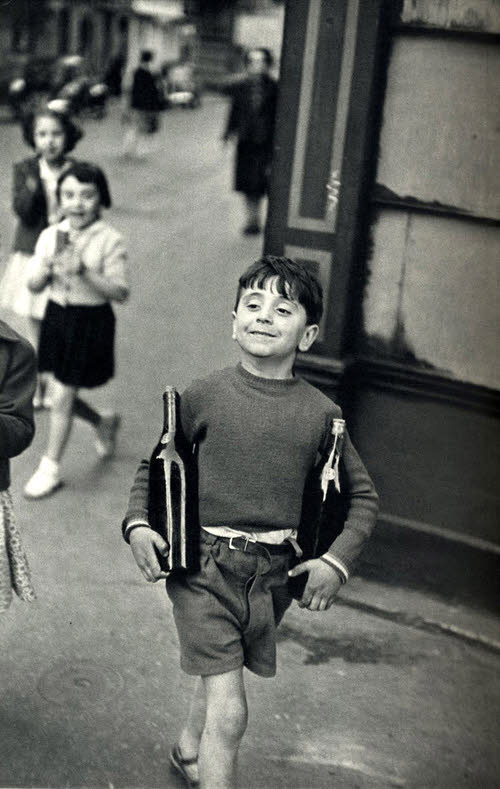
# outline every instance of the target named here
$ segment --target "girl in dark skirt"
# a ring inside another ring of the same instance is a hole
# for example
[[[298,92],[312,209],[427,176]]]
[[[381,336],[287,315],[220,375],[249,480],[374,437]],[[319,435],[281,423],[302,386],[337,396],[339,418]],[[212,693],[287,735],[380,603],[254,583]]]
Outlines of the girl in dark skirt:
[[[66,446],[75,414],[95,427],[97,452],[103,458],[113,452],[119,421],[118,415],[102,416],[78,396],[79,387],[93,388],[105,383],[114,375],[114,340],[115,320],[110,301],[123,302],[128,296],[126,252],[121,235],[100,218],[101,208],[110,206],[111,202],[107,181],[100,168],[85,162],[77,162],[64,172],[58,183],[58,197],[64,220],[44,230],[37,243],[28,278],[29,286],[35,293],[49,287],[49,299],[41,330],[39,350],[39,370],[52,372],[55,380],[47,450],[24,490],[26,498],[40,498],[54,492],[61,484],[59,464]]]

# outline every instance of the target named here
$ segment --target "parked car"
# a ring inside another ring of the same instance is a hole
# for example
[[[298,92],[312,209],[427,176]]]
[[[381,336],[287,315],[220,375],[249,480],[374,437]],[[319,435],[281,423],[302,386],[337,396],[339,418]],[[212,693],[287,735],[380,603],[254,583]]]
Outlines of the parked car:
[[[78,114],[85,112],[98,119],[105,117],[109,88],[103,80],[91,78],[86,69],[84,59],[79,56],[66,56],[56,61],[53,84],[49,98],[64,103],[66,110],[72,114]]]
[[[86,112],[99,120],[105,116],[109,91],[107,86],[102,80],[91,77],[86,69],[84,59],[79,56],[64,56],[53,62],[50,74],[42,82],[33,75],[33,65],[25,66],[23,74],[10,82],[8,100],[14,117],[20,119],[42,101],[47,101],[53,106],[76,115]]]

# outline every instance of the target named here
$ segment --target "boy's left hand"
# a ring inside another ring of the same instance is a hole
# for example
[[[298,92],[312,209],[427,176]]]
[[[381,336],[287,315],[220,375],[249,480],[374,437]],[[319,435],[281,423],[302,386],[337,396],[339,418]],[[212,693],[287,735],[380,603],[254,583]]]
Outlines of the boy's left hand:
[[[306,608],[312,611],[320,611],[327,610],[331,606],[338,591],[342,583],[340,577],[334,568],[317,558],[299,564],[289,572],[289,577],[294,577],[306,572],[309,574],[302,598],[298,603],[299,607]]]

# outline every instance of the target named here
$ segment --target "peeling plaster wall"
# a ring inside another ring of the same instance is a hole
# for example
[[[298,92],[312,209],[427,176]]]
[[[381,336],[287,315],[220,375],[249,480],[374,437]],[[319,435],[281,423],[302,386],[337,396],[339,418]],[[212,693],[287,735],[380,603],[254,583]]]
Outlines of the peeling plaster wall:
[[[500,388],[500,371],[498,363],[498,349],[500,334],[499,294],[500,290],[499,250],[499,232],[497,228],[408,212],[387,210],[383,212],[374,227],[374,256],[371,264],[373,272],[365,306],[366,328],[369,334],[385,339],[390,350],[397,356],[397,329],[404,326],[405,338],[415,357],[451,374],[460,380]]]
[[[402,21],[406,23],[424,23],[429,26],[447,29],[460,29],[484,32],[498,32],[500,28],[500,4],[495,0],[405,0],[402,13]]]
[[[372,228],[373,247],[364,308],[365,332],[384,342],[390,355],[398,357],[397,339],[402,327],[409,350],[420,360],[464,381],[500,389],[498,347],[500,338],[499,307],[499,256],[500,228],[491,222],[500,218],[500,52],[493,42],[462,39],[401,35],[396,38],[389,67],[376,182],[395,196],[395,201],[419,201],[426,212],[379,204]],[[429,4],[456,14],[459,3]],[[482,3],[493,12],[495,3]],[[430,6],[422,2],[408,5]],[[467,213],[479,220],[471,222]]]

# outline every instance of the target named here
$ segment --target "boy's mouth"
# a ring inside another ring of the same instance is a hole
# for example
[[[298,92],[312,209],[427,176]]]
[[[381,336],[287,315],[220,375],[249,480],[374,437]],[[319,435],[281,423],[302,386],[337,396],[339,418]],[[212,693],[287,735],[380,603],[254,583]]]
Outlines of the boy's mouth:
[[[249,332],[251,333],[250,334],[259,336],[270,337],[274,338],[276,335],[271,333],[258,330],[253,330]]]

